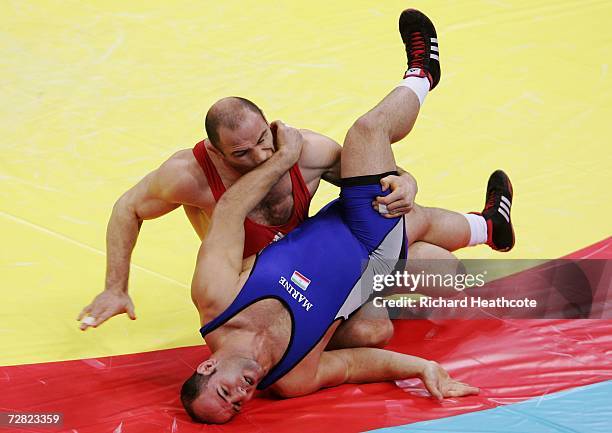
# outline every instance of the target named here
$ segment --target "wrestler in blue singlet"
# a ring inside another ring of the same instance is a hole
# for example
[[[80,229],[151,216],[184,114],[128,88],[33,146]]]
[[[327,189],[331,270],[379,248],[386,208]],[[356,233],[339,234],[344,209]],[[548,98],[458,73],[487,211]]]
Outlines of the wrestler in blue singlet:
[[[343,179],[340,197],[329,204],[282,239],[270,245],[259,253],[248,278],[236,298],[224,312],[200,329],[203,337],[225,323],[238,313],[259,300],[273,298],[279,300],[290,313],[292,324],[292,331],[288,347],[280,360],[258,384],[258,389],[263,389],[274,383],[299,363],[321,339],[334,321],[340,318],[346,319],[366,302],[372,291],[371,284],[373,274],[386,274],[392,272],[397,262],[406,258],[407,246],[403,217],[386,219],[372,208],[371,202],[378,196],[388,195],[380,187],[380,179],[396,172]]]

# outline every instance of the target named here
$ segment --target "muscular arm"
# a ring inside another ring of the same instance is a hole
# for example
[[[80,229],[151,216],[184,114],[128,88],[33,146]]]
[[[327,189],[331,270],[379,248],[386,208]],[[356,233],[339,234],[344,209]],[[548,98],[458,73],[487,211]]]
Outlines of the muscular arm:
[[[168,213],[184,203],[188,203],[188,191],[196,187],[195,182],[185,169],[184,162],[178,158],[173,157],[145,177],[121,196],[114,205],[107,227],[106,238],[107,258],[105,288],[92,302],[82,310],[77,319],[81,320],[88,315],[94,318],[93,322],[81,323],[82,331],[91,326],[96,327],[112,316],[127,312],[131,319],[135,319],[134,306],[128,294],[128,283],[131,255],[136,243],[143,220],[153,219]]]
[[[317,373],[318,379],[324,387],[329,383],[333,385],[343,383],[366,383],[387,381],[418,377],[422,374],[429,361],[417,357],[375,348],[354,348],[323,352]]]
[[[140,182],[125,193],[119,198],[113,207],[112,213],[107,226],[106,238],[107,260],[105,289],[127,292],[131,255],[136,243],[141,225],[144,220],[153,219],[166,214],[175,209],[182,204],[172,199],[172,186],[161,187],[165,182],[164,176],[157,170],[144,177]]]
[[[306,129],[301,129],[305,142],[299,161],[299,166],[305,181],[308,185],[312,196],[318,187],[321,178],[336,186],[340,186],[340,157],[342,148],[337,142],[328,137]]]
[[[322,352],[316,372],[313,378],[309,380],[302,380],[301,385],[288,390],[295,395],[284,395],[287,397],[308,394],[322,388],[335,386],[346,383],[368,383],[399,380],[416,377],[421,379],[431,394],[438,399],[445,397],[456,397],[478,393],[479,389],[451,379],[447,372],[437,363],[417,357],[381,349],[369,348],[354,348],[329,351]]]

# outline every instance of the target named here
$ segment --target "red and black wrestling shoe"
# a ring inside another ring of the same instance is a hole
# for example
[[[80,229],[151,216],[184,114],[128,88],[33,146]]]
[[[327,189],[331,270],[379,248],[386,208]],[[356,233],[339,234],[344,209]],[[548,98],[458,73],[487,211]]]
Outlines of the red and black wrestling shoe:
[[[406,49],[408,68],[403,78],[411,76],[420,77],[427,77],[430,83],[430,90],[436,87],[440,79],[441,73],[439,59],[439,53],[437,36],[435,28],[430,19],[420,11],[413,9],[407,9],[402,12],[399,19],[399,30]]]
[[[511,209],[513,197],[513,189],[509,178],[505,172],[501,170],[497,170],[490,175],[487,187],[486,202],[484,209],[481,214],[484,218],[487,224],[487,243],[492,249],[504,252],[511,250],[515,243],[515,237],[511,219]]]

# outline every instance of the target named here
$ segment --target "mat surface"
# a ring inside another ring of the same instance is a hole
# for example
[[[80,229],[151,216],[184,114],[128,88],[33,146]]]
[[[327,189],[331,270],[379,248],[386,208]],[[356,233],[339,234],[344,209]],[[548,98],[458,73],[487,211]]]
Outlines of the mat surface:
[[[606,433],[610,431],[610,423],[609,419],[611,414],[610,399],[612,395],[612,381],[607,381],[600,383],[543,396],[525,402],[460,416],[433,421],[419,423],[403,426],[377,430],[376,433],[419,433],[468,432],[475,433],[498,432],[527,432],[550,433],[566,432],[579,433]]]
[[[301,398],[285,400],[255,399],[231,424],[224,426],[196,426],[181,409],[178,394],[181,383],[209,353],[205,346],[200,346],[121,356],[0,368],[0,383],[12,390],[0,396],[0,411],[63,412],[65,417],[65,427],[80,432],[114,431],[127,432],[169,431],[176,432],[207,431],[258,432],[321,432],[332,431],[347,433],[453,416],[510,404],[572,388],[612,379],[612,367],[609,361],[612,350],[612,320],[449,320],[435,324],[420,320],[395,320],[395,335],[388,349],[437,360],[460,380],[482,388],[478,396],[434,402],[416,380],[366,385],[348,385],[326,390]],[[608,258],[612,257],[612,238],[571,255],[575,257]]]

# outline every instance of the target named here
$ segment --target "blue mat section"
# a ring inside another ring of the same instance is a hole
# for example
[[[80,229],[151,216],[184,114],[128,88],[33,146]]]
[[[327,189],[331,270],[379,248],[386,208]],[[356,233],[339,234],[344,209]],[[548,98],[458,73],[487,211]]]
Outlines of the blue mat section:
[[[460,432],[481,433],[605,433],[612,433],[612,380],[532,399],[519,403],[447,418],[376,430],[371,431],[378,433],[456,433]]]

